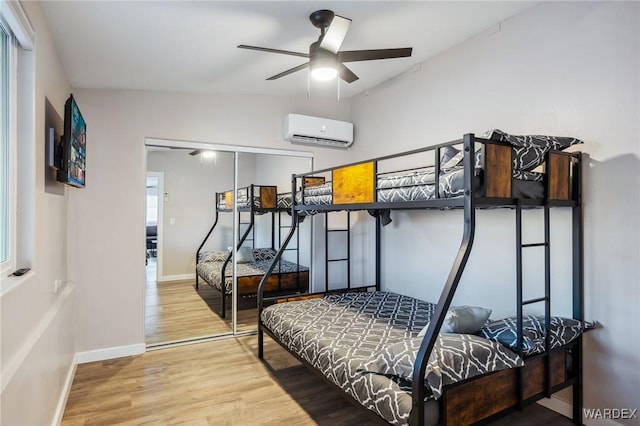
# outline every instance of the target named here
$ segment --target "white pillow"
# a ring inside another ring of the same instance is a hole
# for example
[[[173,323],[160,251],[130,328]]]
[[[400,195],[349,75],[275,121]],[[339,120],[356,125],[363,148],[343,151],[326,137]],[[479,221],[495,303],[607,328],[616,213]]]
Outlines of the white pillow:
[[[492,310],[480,307],[466,306],[458,306],[456,307],[451,307],[448,311],[443,322],[440,332],[445,333],[472,334],[478,331],[484,326],[492,312]],[[418,336],[425,336],[429,323],[419,332]]]

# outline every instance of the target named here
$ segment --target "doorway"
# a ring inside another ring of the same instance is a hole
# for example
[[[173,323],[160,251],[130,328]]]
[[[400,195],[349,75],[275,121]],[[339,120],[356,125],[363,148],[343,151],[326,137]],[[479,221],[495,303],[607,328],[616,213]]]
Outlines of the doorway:
[[[147,273],[147,281],[152,280],[156,280],[158,275],[157,266],[157,260],[159,253],[159,246],[158,242],[159,236],[162,232],[162,229],[158,230],[158,226],[162,227],[161,214],[162,203],[159,202],[163,187],[164,175],[162,172],[148,172],[146,180],[145,219],[145,229],[146,243],[145,262]]]

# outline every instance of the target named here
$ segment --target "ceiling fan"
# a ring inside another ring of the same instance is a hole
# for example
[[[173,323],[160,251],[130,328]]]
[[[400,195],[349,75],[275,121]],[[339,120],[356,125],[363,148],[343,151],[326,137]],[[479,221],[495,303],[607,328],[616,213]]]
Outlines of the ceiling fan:
[[[321,31],[320,37],[309,46],[309,53],[296,52],[262,47],[252,46],[241,44],[238,48],[303,57],[310,61],[270,77],[266,80],[274,80],[304,69],[310,67],[312,78],[319,80],[328,80],[334,78],[339,74],[340,78],[349,83],[356,81],[359,77],[343,64],[351,62],[410,57],[412,53],[412,48],[401,48],[343,51],[339,50],[350,26],[351,20],[334,14],[331,10],[319,10],[312,13],[309,17],[312,24]]]

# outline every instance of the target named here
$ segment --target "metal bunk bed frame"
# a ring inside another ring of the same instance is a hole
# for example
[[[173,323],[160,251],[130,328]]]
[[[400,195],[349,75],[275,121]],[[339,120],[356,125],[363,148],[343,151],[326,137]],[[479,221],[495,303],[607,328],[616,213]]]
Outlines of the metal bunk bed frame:
[[[283,221],[280,215],[284,210],[277,206],[277,199],[274,207],[258,207],[254,205],[252,198],[256,187],[268,187],[263,185],[257,185],[251,184],[236,191],[247,191],[247,194],[250,199],[249,206],[238,207],[238,231],[240,235],[238,240],[237,251],[248,241],[250,240],[254,249],[255,227],[255,215],[268,213],[271,214],[271,249],[275,250],[275,214],[279,213],[278,222],[278,226],[279,242],[281,239],[282,229],[290,227],[282,225]],[[233,208],[229,208],[219,209],[219,203],[229,191],[223,192],[216,192],[215,197],[216,205],[214,222],[196,252],[196,267],[201,251],[218,224],[219,216],[219,212],[233,212]],[[225,292],[226,268],[232,257],[232,253],[230,251],[222,265],[221,288],[221,318],[226,318],[226,297],[229,295]],[[249,213],[249,222],[242,222],[242,213]],[[196,291],[199,287],[199,275],[196,269],[196,278],[195,285]],[[242,225],[247,225],[243,233],[241,229]],[[277,188],[273,186],[274,195]],[[248,235],[252,235],[251,239]]]
[[[582,153],[568,153],[555,151],[548,153],[545,161],[548,172],[545,178],[545,199],[522,199],[500,196],[477,195],[473,183],[475,160],[475,141],[482,142],[483,148],[496,147],[495,151],[486,149],[483,158],[498,154],[508,148],[509,162],[509,181],[511,177],[511,146],[502,142],[478,138],[471,134],[465,134],[462,139],[343,166],[348,167],[373,161],[374,179],[378,176],[377,167],[379,161],[433,150],[435,157],[435,199],[394,203],[366,203],[319,205],[304,205],[304,191],[301,204],[291,206],[292,229],[277,253],[273,263],[261,281],[258,291],[258,357],[263,358],[264,333],[287,349],[262,323],[261,314],[265,303],[301,299],[305,296],[288,298],[264,297],[263,286],[290,240],[301,215],[310,212],[324,212],[340,210],[397,210],[463,208],[464,213],[463,236],[460,246],[417,355],[414,367],[411,396],[413,406],[410,421],[411,426],[424,425],[425,415],[423,402],[426,395],[424,381],[428,360],[447,312],[453,299],[472,248],[475,234],[477,208],[506,207],[516,209],[516,248],[517,252],[516,281],[517,344],[519,355],[523,356],[523,306],[540,302],[545,302],[545,321],[546,331],[550,326],[550,252],[549,207],[570,207],[572,211],[572,294],[573,318],[582,322],[584,314],[582,181],[581,177]],[[572,376],[562,383],[553,385],[551,378],[550,332],[546,332],[545,352],[526,359],[542,359],[545,366],[544,392],[524,397],[524,367],[518,368],[517,401],[515,408],[520,409],[526,404],[536,401],[568,386],[573,386],[573,423],[581,425],[583,400],[582,389],[582,335],[571,343],[570,357]],[[463,145],[464,196],[456,198],[439,198],[440,148],[459,144]],[[545,296],[523,301],[522,258],[522,248],[545,246]],[[545,242],[522,245],[522,208],[542,207],[544,211]],[[381,221],[379,215],[376,219],[375,252],[375,286],[358,287],[347,291],[367,290],[372,287],[380,291],[380,237]],[[342,393],[352,403],[378,418],[376,414],[367,409],[320,373],[304,359],[293,353],[301,362]],[[303,179],[307,176],[332,171],[335,167],[292,176],[292,199],[296,200],[297,179]],[[514,407],[505,407],[482,420],[498,417],[512,411]],[[447,422],[445,407],[446,394],[440,399],[441,422]],[[565,182],[560,175],[551,180],[550,173],[559,173],[564,168],[568,169],[568,178]],[[555,199],[558,193],[565,199]],[[485,173],[491,172],[485,168]]]

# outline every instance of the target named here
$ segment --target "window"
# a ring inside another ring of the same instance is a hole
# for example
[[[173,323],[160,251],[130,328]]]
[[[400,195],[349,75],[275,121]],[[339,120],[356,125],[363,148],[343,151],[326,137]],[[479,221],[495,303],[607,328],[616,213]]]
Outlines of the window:
[[[33,210],[32,195],[34,190],[33,186],[33,156],[35,120],[34,114],[35,74],[33,51],[34,32],[20,2],[0,0],[0,241],[0,274],[4,278],[11,272],[20,267],[30,266],[30,241],[33,225],[30,215],[17,215],[18,211],[28,212]],[[16,280],[3,280],[0,290],[3,294],[16,284]]]
[[[0,80],[0,93],[1,97],[0,108],[0,228],[0,270],[3,274],[15,266],[15,258],[13,224],[11,219],[13,210],[12,194],[14,194],[15,176],[14,169],[15,161],[11,161],[15,148],[12,137],[13,131],[12,109],[13,101],[11,94],[12,80],[15,76],[12,70],[13,59],[12,50],[12,37],[4,24],[0,20],[0,57],[1,61]]]

